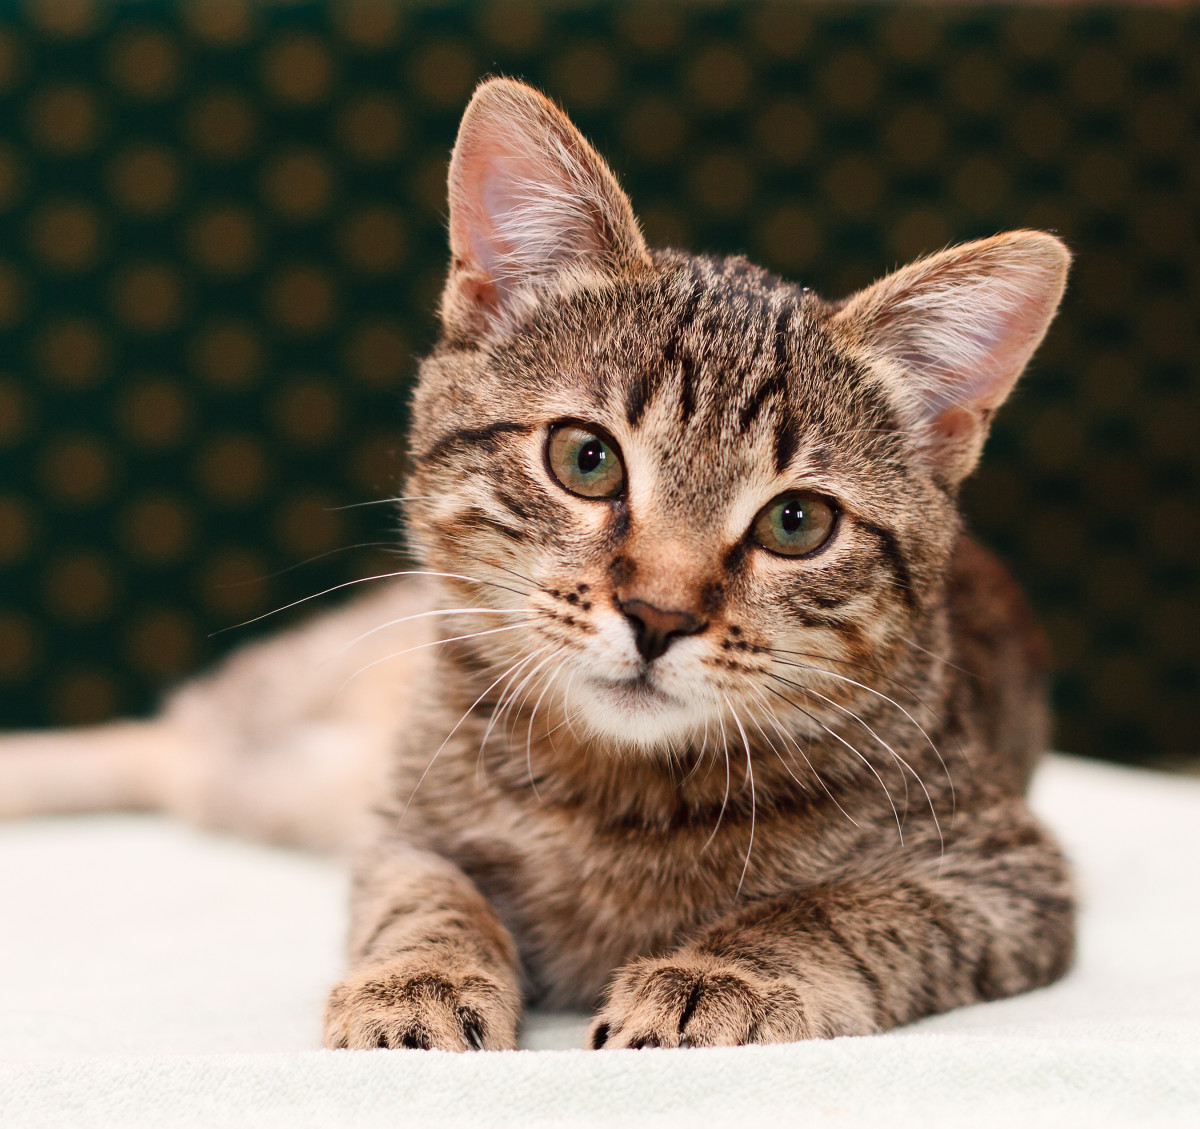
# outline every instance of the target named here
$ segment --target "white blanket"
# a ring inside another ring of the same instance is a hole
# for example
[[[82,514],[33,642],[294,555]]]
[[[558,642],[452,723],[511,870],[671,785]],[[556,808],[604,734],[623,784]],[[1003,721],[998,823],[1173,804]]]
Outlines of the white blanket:
[[[1024,997],[965,1009],[883,1036],[739,1049],[590,1052],[582,1048],[587,1017],[535,1016],[527,1026],[524,1052],[462,1055],[409,1051],[329,1052],[318,1049],[321,996],[339,971],[346,875],[333,863],[204,835],[152,817],[116,816],[0,825],[0,1126],[256,1127],[462,1126],[813,1126],[1099,1129],[1111,1125],[1200,1127],[1200,783],[1057,757],[1048,760],[1035,783],[1035,805],[1058,831],[1079,868],[1084,903],[1077,968],[1064,982]]]

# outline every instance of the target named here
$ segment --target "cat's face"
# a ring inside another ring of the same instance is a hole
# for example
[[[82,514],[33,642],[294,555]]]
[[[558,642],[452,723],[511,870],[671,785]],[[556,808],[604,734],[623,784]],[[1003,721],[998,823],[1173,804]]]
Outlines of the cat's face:
[[[684,740],[741,744],[741,728],[785,725],[793,734],[832,728],[863,693],[863,671],[888,668],[937,608],[943,571],[957,530],[953,490],[978,453],[988,415],[1020,371],[1056,305],[1066,258],[1048,236],[1011,236],[924,261],[836,308],[739,260],[713,260],[646,251],[626,202],[602,164],[561,115],[526,87],[503,82],[484,85],[467,114],[451,174],[453,265],[444,308],[448,337],[424,366],[414,406],[411,526],[429,568],[445,573],[462,606],[495,609],[470,618],[471,643],[497,679],[496,692],[556,710],[570,724],[619,747],[671,747]]]

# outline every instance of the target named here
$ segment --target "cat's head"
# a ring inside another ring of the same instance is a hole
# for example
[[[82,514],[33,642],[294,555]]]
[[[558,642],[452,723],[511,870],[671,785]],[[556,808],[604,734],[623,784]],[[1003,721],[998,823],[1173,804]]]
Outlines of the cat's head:
[[[479,87],[464,117],[450,169],[451,268],[442,304],[444,339],[423,365],[414,403],[410,523],[427,568],[469,579],[446,580],[462,603],[496,610],[472,619],[473,643],[505,690],[559,706],[576,726],[618,747],[656,747],[787,716],[789,730],[820,725],[853,696],[864,671],[889,669],[920,645],[940,611],[945,570],[957,533],[956,489],[977,461],[992,413],[1005,398],[1048,327],[1063,291],[1069,255],[1050,234],[1021,231],[950,249],[906,267],[843,302],[829,303],[744,261],[649,250],[614,175],[559,109],[522,83],[494,79]]]

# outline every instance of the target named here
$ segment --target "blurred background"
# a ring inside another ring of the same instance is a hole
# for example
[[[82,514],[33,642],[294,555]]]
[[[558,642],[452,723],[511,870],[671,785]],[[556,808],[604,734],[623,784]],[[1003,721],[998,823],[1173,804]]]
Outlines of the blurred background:
[[[362,505],[397,493],[412,359],[431,342],[444,261],[444,175],[458,117],[477,79],[493,72],[524,77],[560,100],[621,174],[653,243],[739,252],[835,297],[926,251],[1021,225],[1058,231],[1078,255],[1063,313],[996,429],[965,503],[975,530],[1011,562],[1054,640],[1059,748],[1122,761],[1196,769],[1200,607],[1198,564],[1200,202],[1200,12],[1184,6],[956,6],[769,3],[407,3],[366,0],[270,4],[48,1],[0,6],[0,727],[76,724],[149,709],[176,679],[289,617],[221,630],[354,577],[394,568],[398,523],[390,506]]]

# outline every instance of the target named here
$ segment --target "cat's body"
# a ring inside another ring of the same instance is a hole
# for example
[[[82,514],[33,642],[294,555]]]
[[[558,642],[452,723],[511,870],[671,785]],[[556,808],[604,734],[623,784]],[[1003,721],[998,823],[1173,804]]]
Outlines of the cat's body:
[[[1041,647],[1023,602],[998,564],[960,533],[954,495],[981,448],[987,423],[1041,338],[1061,295],[1068,256],[1051,236],[1018,232],[927,259],[836,305],[744,263],[647,250],[613,177],[561,113],[527,88],[498,80],[481,87],[464,121],[451,170],[451,273],[443,305],[444,339],[424,364],[414,403],[408,519],[424,571],[294,637],[263,645],[178,696],[161,721],[99,739],[112,763],[113,798],[167,805],[213,824],[327,846],[363,835],[356,872],[349,976],[331,995],[325,1036],[331,1046],[511,1047],[522,1000],[600,1008],[597,1047],[774,1041],[880,1030],[942,1009],[1048,984],[1070,963],[1073,907],[1065,863],[1022,799],[1046,734]],[[39,750],[24,749],[27,782]]]

